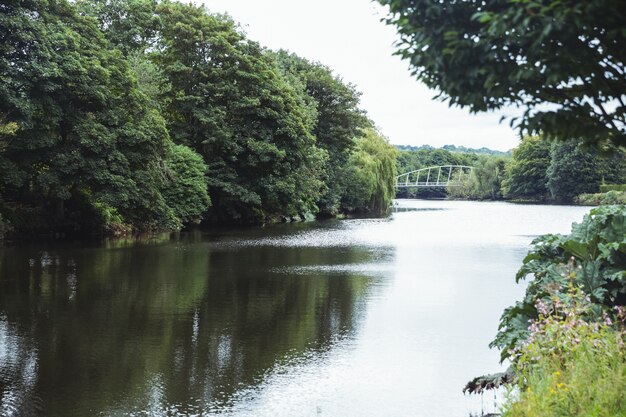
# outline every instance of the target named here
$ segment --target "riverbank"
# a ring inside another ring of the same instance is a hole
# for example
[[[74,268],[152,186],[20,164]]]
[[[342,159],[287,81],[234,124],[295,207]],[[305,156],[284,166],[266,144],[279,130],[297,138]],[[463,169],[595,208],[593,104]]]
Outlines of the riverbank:
[[[209,232],[217,230],[240,229],[251,229],[273,225],[295,223],[306,223],[318,221],[372,218],[373,219],[387,217],[391,211],[391,206],[387,213],[374,213],[363,210],[348,212],[343,212],[332,215],[325,214],[316,216],[311,213],[307,213],[299,215],[274,215],[265,217],[263,221],[241,223],[241,222],[201,223],[191,224],[179,229],[138,229],[126,224],[109,224],[100,231],[82,232],[79,228],[54,231],[20,233],[15,231],[9,222],[4,221],[0,214],[0,242],[47,240],[57,240],[80,239],[88,240],[111,239],[141,238],[165,234],[194,231]]]
[[[581,194],[575,199],[575,203],[580,205],[595,206],[605,205],[622,204],[626,204],[626,191],[619,191],[614,190],[605,192],[590,194]]]

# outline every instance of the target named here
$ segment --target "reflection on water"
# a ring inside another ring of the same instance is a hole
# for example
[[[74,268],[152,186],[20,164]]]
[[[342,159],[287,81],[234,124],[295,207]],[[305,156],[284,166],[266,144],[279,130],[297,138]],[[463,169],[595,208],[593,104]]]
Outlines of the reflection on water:
[[[464,398],[459,392],[465,381],[478,374],[497,370],[498,353],[487,350],[503,308],[521,295],[523,288],[514,284],[514,274],[533,235],[548,232],[563,232],[587,210],[582,208],[437,201],[433,202],[404,201],[391,219],[334,221],[212,233],[185,233],[139,241],[130,239],[91,243],[47,243],[0,247],[0,416],[163,415],[294,416],[464,416],[481,410],[480,398]]]

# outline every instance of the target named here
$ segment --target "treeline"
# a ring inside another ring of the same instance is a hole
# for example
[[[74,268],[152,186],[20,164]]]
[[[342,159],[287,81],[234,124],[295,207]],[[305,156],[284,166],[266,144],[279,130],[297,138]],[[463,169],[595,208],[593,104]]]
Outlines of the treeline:
[[[449,145],[445,145],[440,148],[441,149],[455,153],[460,153],[481,154],[503,156],[510,156],[512,151],[499,151],[484,147],[478,148],[470,148],[463,146]],[[438,149],[430,145],[422,145],[418,146],[406,145],[396,145],[396,148],[401,151],[433,150]]]
[[[171,230],[199,221],[253,223],[352,212],[385,213],[394,194],[395,150],[375,129],[359,106],[359,93],[327,67],[283,51],[269,51],[249,39],[228,16],[210,14],[205,8],[179,2],[146,0],[16,1],[3,2],[0,14],[0,235],[10,229],[17,233],[67,231],[119,233],[134,230]]]
[[[446,197],[476,199],[504,199],[539,202],[571,203],[581,194],[599,193],[602,184],[626,184],[626,152],[617,148],[601,151],[576,141],[558,142],[550,141],[541,136],[526,136],[512,152],[512,157],[454,153],[441,149],[422,149],[412,152],[400,152],[397,163],[399,173],[436,165],[468,165],[474,167],[471,175],[465,178],[461,187],[450,187],[446,190],[438,189],[400,189],[397,197]]]

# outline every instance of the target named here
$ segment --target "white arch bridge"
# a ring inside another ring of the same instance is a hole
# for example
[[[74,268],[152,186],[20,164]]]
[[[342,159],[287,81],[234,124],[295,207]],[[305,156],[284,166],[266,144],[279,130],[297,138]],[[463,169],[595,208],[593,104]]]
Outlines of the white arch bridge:
[[[441,166],[432,166],[408,172],[400,175],[396,177],[396,188],[425,187],[457,187],[463,185],[463,178],[468,178],[474,167],[461,165],[443,165]]]

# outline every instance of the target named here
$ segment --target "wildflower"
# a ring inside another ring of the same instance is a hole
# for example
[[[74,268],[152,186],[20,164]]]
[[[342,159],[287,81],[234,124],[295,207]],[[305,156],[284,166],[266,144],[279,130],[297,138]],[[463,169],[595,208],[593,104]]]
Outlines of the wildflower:
[[[533,333],[538,333],[540,330],[539,326],[534,322],[533,321],[529,327],[530,332]]]
[[[541,300],[537,300],[536,305],[536,307],[539,313],[545,316],[547,316],[549,313],[549,309],[548,304]]]

